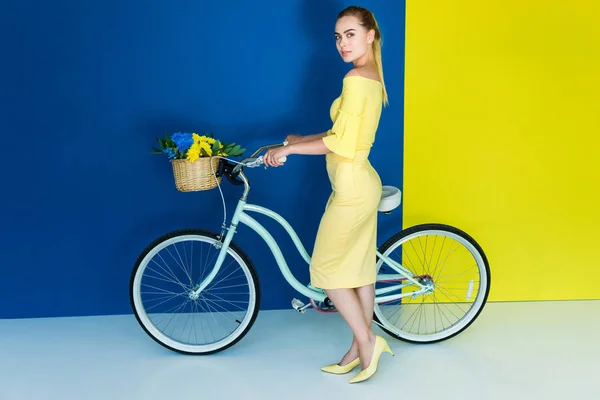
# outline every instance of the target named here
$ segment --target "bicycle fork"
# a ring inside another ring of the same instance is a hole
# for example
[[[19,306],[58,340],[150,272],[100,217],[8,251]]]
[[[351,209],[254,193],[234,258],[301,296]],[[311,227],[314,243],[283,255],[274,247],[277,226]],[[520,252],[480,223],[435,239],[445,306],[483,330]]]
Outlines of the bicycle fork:
[[[239,202],[231,222],[224,239],[222,234],[220,237],[221,241],[215,244],[218,249],[219,247],[219,254],[212,270],[208,276],[194,289],[189,294],[190,299],[195,300],[199,298],[200,294],[213,280],[219,272],[228,250],[239,223],[239,215],[243,208],[243,202]],[[226,230],[223,228],[222,233]]]

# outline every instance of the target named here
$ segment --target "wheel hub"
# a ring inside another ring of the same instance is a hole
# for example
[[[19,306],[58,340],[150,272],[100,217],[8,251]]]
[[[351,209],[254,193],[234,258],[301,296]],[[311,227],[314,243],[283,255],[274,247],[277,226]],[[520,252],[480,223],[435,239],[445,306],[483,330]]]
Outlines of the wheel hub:
[[[435,287],[433,279],[430,275],[424,275],[419,279],[419,283],[420,283],[425,286],[428,286],[429,288],[430,289],[426,292],[429,293],[433,292]]]
[[[188,294],[188,297],[192,300],[194,301],[198,299],[200,295],[199,293],[196,293],[196,291],[199,287],[199,285],[195,285],[190,291]]]

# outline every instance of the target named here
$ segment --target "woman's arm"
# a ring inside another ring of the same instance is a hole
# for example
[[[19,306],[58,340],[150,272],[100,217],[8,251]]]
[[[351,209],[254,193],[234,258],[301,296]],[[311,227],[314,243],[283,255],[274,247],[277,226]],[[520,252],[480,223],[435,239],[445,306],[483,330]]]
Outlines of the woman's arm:
[[[320,134],[310,135],[318,138],[308,141],[297,142],[281,147],[269,150],[263,158],[266,165],[271,166],[280,166],[284,164],[278,160],[281,158],[293,154],[316,155],[326,154],[331,152],[323,142],[322,137],[326,136],[326,132],[324,135]]]
[[[288,154],[318,155],[326,154],[330,152],[330,151],[323,142],[322,137],[326,136],[326,134],[322,136],[319,134],[317,134],[314,140],[299,142],[283,147],[288,149]]]
[[[301,136],[303,135],[288,135],[285,140],[291,144],[295,143],[306,142],[315,140],[320,139],[326,136],[328,132],[323,132],[321,133],[316,134]]]

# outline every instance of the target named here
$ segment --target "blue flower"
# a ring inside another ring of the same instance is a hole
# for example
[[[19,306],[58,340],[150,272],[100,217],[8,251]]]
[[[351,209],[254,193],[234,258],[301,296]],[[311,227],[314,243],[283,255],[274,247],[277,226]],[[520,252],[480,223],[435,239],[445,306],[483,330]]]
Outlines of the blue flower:
[[[176,156],[173,150],[169,148],[167,148],[162,151],[166,154],[167,154],[169,159],[175,159]]]
[[[184,133],[178,132],[171,135],[171,138],[175,143],[181,152],[185,154],[186,151],[190,148],[193,143],[193,138],[191,133]]]

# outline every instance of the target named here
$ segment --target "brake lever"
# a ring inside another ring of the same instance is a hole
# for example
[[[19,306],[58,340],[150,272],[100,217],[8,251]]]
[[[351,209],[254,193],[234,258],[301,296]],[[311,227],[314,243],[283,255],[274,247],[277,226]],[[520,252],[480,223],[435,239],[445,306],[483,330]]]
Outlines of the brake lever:
[[[262,151],[280,147],[285,146],[290,142],[285,141],[281,144],[264,146],[259,149],[253,153],[250,157],[244,159],[244,162],[236,165],[232,171],[236,176],[240,169],[244,166],[252,166],[249,164],[257,162],[259,160],[263,161],[263,156],[255,157],[262,152]],[[285,162],[287,158],[283,156],[280,160],[281,162]],[[245,160],[249,160],[247,159],[253,160],[249,162],[245,161]],[[267,165],[263,163],[265,166],[265,170],[267,167]]]

